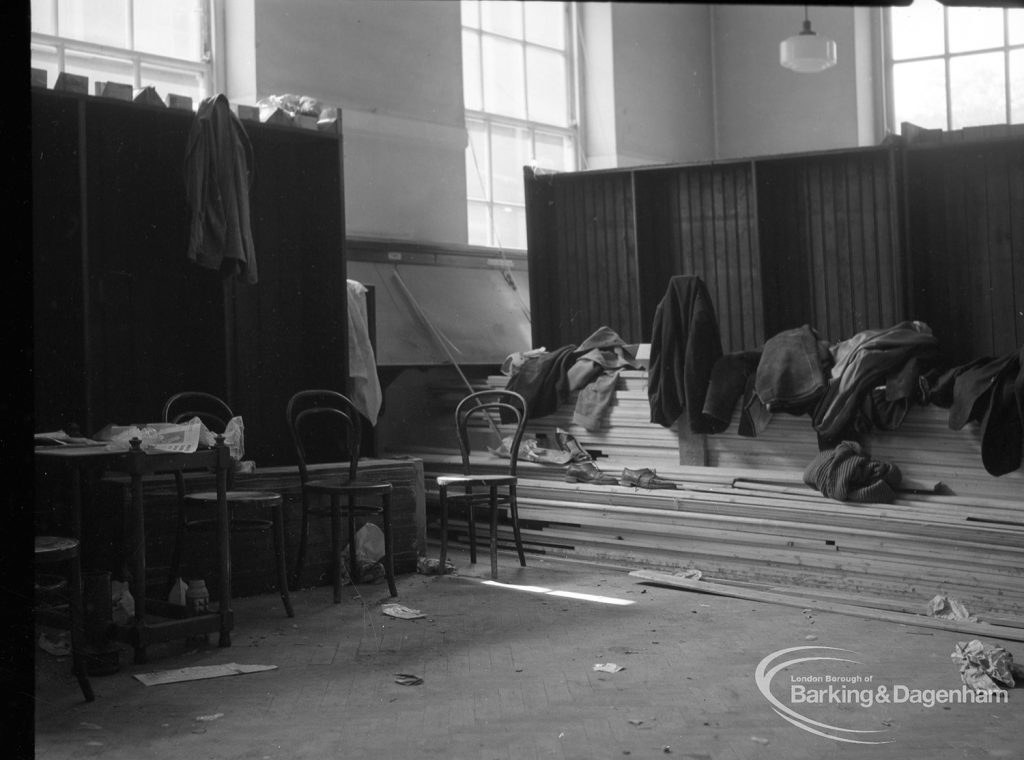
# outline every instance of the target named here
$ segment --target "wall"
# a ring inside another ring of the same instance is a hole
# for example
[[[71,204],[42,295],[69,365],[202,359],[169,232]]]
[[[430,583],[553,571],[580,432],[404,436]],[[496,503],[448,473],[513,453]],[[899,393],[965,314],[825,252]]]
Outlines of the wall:
[[[583,54],[581,62],[585,115],[583,131],[585,157],[584,168],[596,169],[703,160],[713,154],[714,136],[709,6],[697,4],[661,4],[583,3],[580,8]]]
[[[800,30],[803,19],[802,8],[784,6],[718,5],[713,7],[716,82],[718,158],[732,158],[851,147],[872,142],[867,135],[862,143],[858,128],[857,47],[855,43],[855,9],[851,7],[812,7],[809,17],[816,32],[832,37],[837,42],[838,62],[833,68],[814,74],[801,74],[784,69],[779,64],[779,42]]]
[[[613,4],[615,108],[620,166],[706,160],[713,152],[712,90],[713,86],[710,51],[709,7],[704,5],[674,4]]]
[[[865,68],[866,8],[814,7],[810,16],[815,29],[837,39],[839,64],[817,76],[792,73],[778,66],[778,42],[801,29],[801,6],[707,5],[692,3],[580,3],[587,168],[687,162],[872,144],[875,140],[862,115],[871,113],[870,70]],[[271,94],[303,93],[343,108],[347,224],[350,235],[459,244],[466,244],[464,125],[461,74],[460,6],[455,0],[228,0],[220,34],[230,57],[226,81],[231,102],[248,103]]]
[[[345,144],[346,215],[349,234],[465,243],[466,235],[464,160],[465,136],[461,80],[461,40],[459,3],[445,0],[365,0],[357,3],[332,0],[255,0],[255,78],[258,97],[288,93],[308,95],[342,109]]]

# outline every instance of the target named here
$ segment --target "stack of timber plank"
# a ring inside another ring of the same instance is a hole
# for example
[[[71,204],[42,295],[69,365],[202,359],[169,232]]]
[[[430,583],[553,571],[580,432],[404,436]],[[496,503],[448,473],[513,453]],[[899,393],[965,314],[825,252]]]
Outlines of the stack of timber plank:
[[[900,431],[874,433],[866,443],[874,456],[898,464],[905,475],[903,489],[891,504],[858,504],[828,499],[802,482],[802,469],[818,452],[809,418],[778,414],[760,438],[743,438],[736,433],[736,421],[720,436],[694,436],[650,423],[644,372],[622,372],[614,404],[602,429],[590,432],[572,423],[572,400],[547,417],[531,421],[527,434],[566,430],[597,455],[601,471],[617,475],[625,468],[650,467],[677,485],[675,491],[564,482],[564,467],[520,461],[518,495],[527,552],[669,572],[698,569],[704,578],[768,589],[796,590],[885,609],[924,612],[931,597],[940,594],[960,600],[981,619],[1024,626],[1024,475],[1019,471],[1000,478],[989,477],[981,465],[978,430],[949,431],[944,409],[913,409]],[[436,534],[437,474],[459,471],[462,463],[455,448],[422,448],[414,453],[424,461],[429,528]],[[502,472],[508,463],[483,449],[473,460],[479,471]],[[482,426],[477,434],[493,448],[508,428]],[[451,523],[449,540],[466,541],[465,518],[456,514]],[[511,548],[511,528],[505,514],[500,527],[501,545]],[[504,376],[488,377],[490,387],[504,386]]]

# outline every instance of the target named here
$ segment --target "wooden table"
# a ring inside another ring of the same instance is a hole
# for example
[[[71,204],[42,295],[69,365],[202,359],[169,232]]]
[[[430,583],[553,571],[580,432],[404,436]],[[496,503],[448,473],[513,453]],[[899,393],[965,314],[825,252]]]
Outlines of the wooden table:
[[[124,473],[130,477],[132,495],[127,548],[132,575],[129,586],[135,605],[134,621],[121,634],[134,648],[136,663],[146,662],[146,648],[149,644],[213,632],[219,633],[218,646],[230,647],[233,616],[231,609],[231,573],[229,515],[226,497],[227,473],[232,464],[230,452],[219,435],[215,447],[190,453],[142,451],[139,439],[133,439],[130,449],[110,449],[106,447],[48,446],[35,448],[35,456],[45,462],[58,464],[68,469],[72,479],[72,530],[75,538],[81,538],[82,518],[82,474],[84,470]],[[190,615],[183,607],[160,600],[146,599],[146,532],[142,482],[145,475],[195,469],[214,470],[218,496],[219,602],[217,611]]]

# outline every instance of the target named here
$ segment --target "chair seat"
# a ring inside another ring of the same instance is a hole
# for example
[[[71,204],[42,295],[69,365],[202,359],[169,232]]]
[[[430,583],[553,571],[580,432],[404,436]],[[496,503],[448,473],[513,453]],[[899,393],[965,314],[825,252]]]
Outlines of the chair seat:
[[[228,491],[225,498],[229,504],[243,504],[270,507],[283,500],[280,493],[265,491]],[[217,491],[201,491],[185,495],[185,501],[189,503],[209,505],[217,503]]]
[[[392,483],[357,480],[342,482],[338,480],[321,479],[306,482],[305,488],[311,493],[346,495],[379,495],[393,492]]]
[[[47,562],[58,562],[71,559],[79,554],[79,541],[70,537],[36,536],[35,540],[34,557],[36,561]]]
[[[462,485],[470,486],[474,485],[491,486],[496,486],[513,485],[517,483],[517,477],[508,475],[474,475],[470,476],[448,475],[438,476],[436,480],[439,486]]]

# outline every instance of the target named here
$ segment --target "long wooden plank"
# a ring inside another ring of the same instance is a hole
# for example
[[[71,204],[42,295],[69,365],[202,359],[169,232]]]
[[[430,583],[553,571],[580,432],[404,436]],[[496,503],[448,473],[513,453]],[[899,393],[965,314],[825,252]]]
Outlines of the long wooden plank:
[[[800,596],[755,590],[702,581],[695,581],[654,571],[644,570],[634,570],[629,575],[645,582],[696,592],[790,606],[816,609],[821,611],[867,618],[907,625],[932,628],[970,635],[1014,641],[1024,641],[1024,627],[1001,626],[963,621],[948,621],[943,619],[879,609],[874,609],[819,599],[812,595]]]

